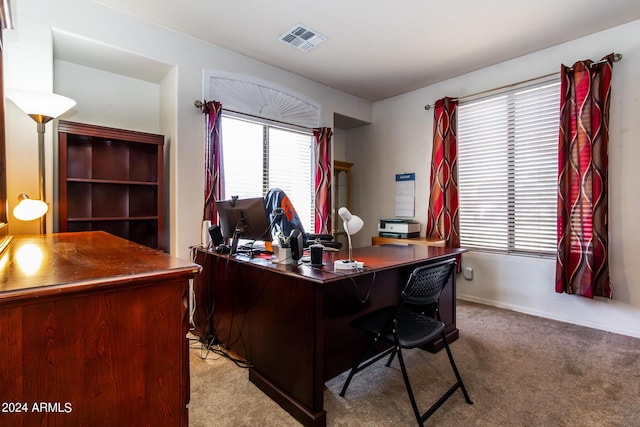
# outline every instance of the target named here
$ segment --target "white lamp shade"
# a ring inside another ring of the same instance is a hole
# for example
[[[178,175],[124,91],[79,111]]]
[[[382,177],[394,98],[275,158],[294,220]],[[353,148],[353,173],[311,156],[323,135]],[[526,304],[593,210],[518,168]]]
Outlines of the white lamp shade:
[[[28,221],[35,220],[41,217],[47,213],[48,209],[48,205],[44,201],[38,200],[32,200],[26,195],[22,193],[19,197],[20,202],[14,207],[13,214],[16,219],[23,221]]]
[[[348,235],[352,235],[358,232],[362,229],[364,224],[363,220],[359,217],[352,214],[346,207],[342,207],[338,210],[338,214],[343,220],[343,226],[345,231]]]
[[[22,111],[31,116],[33,115],[44,116],[53,119],[63,114],[76,105],[75,101],[61,95],[25,90],[10,89],[6,91],[6,97],[19,107]]]

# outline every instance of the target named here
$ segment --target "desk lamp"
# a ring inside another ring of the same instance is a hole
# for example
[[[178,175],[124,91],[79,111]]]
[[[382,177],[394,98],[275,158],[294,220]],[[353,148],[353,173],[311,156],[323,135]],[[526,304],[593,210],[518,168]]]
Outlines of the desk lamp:
[[[35,92],[26,90],[7,90],[6,95],[10,100],[37,123],[39,159],[39,198],[41,202],[46,204],[45,185],[45,157],[44,142],[45,124],[69,110],[77,103],[73,100],[57,94]],[[46,233],[46,223],[43,217],[46,215],[47,209],[40,216],[40,226],[42,235]],[[30,201],[33,205],[34,200],[24,197],[20,194],[20,204]],[[22,219],[17,214],[15,218]],[[18,209],[17,205],[18,212],[25,208]],[[29,217],[29,219],[36,219],[39,217],[33,218]]]
[[[363,262],[354,261],[352,257],[352,249],[351,236],[361,230],[364,224],[363,220],[359,217],[351,214],[351,213],[346,207],[342,207],[338,210],[338,214],[343,220],[343,227],[348,239],[349,260],[336,260],[334,263],[334,270],[349,270],[363,267]]]
[[[43,201],[30,199],[29,196],[23,193],[18,196],[19,203],[14,207],[13,214],[18,220],[25,221],[29,221],[39,219],[47,213],[48,209],[48,205]]]

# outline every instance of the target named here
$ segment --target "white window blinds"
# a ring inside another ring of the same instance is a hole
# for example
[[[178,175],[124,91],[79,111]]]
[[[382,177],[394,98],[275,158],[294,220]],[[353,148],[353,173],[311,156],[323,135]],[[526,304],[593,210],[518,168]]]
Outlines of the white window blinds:
[[[307,232],[314,232],[314,192],[312,154],[312,136],[310,132],[304,132],[276,127],[263,123],[222,115],[222,146],[224,167],[225,199],[238,194],[239,198],[262,197],[272,188],[280,188],[287,194],[296,210]]]
[[[559,114],[560,85],[558,80],[552,82],[548,81],[524,88],[461,104],[458,109],[458,140],[459,206],[461,247],[484,249],[511,253],[554,254],[556,249],[557,157]]]
[[[269,127],[269,177],[265,193],[271,188],[279,188],[285,191],[292,202],[307,232],[314,232],[314,203],[315,195],[313,178],[312,149],[312,135],[287,130]]]
[[[224,197],[228,199],[236,195],[240,198],[258,197],[263,196],[263,125],[223,116],[221,126],[224,175]]]

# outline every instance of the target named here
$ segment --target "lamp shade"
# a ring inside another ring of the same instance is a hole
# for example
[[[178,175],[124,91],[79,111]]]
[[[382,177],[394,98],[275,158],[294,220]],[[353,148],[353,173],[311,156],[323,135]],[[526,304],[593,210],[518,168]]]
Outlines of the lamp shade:
[[[352,214],[346,207],[342,207],[338,209],[338,214],[343,220],[343,226],[345,231],[348,235],[352,235],[358,232],[362,229],[364,224],[363,220],[359,217]]]
[[[20,194],[18,198],[19,202],[14,208],[13,213],[14,217],[22,221],[29,221],[39,219],[48,212],[48,205],[44,201],[31,199],[25,194]]]
[[[56,94],[24,90],[10,89],[6,91],[6,97],[9,99],[24,112],[38,122],[44,123],[61,115],[76,105],[75,101],[69,98]],[[38,117],[44,118],[40,121]]]

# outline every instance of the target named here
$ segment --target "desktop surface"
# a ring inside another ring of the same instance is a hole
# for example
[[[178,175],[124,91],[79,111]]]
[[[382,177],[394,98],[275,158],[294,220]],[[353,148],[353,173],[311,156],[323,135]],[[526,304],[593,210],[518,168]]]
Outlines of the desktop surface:
[[[414,264],[418,261],[423,260],[435,261],[464,253],[466,249],[424,246],[384,244],[380,245],[354,248],[352,252],[353,259],[364,263],[364,267],[360,269],[335,271],[333,267],[335,261],[348,259],[348,250],[323,252],[323,267],[312,266],[307,262],[300,262],[296,265],[273,262],[273,257],[267,254],[253,255],[247,254],[221,255],[237,262],[250,263],[259,268],[264,268],[277,271],[283,274],[300,276],[300,277],[314,282],[327,283],[342,280],[346,277],[353,277],[387,269],[400,267]]]
[[[197,274],[199,266],[171,256],[160,251],[114,236],[103,231],[89,231],[85,232],[69,232],[44,235],[32,235],[16,236],[3,257],[14,260],[5,264],[0,270],[0,301],[23,298],[31,296],[59,295],[69,291],[111,285],[117,281],[121,282],[126,281],[133,282],[148,274],[157,274],[160,270],[167,277],[185,274]]]

